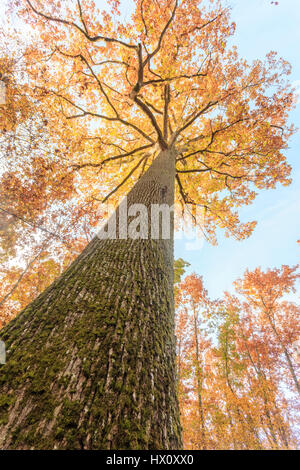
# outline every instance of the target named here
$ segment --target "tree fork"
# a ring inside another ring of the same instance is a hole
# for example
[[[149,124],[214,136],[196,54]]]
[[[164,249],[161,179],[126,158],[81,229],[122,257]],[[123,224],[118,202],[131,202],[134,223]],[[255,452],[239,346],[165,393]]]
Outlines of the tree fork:
[[[7,364],[0,366],[0,449],[178,449],[182,447],[176,384],[173,283],[173,218],[170,239],[100,239],[96,236],[81,254],[61,276],[2,330],[0,335],[7,347]],[[172,207],[174,200],[175,151],[170,149],[161,152],[144,175],[139,180],[127,196],[128,207],[135,203],[145,204],[149,213],[152,204],[167,204]]]

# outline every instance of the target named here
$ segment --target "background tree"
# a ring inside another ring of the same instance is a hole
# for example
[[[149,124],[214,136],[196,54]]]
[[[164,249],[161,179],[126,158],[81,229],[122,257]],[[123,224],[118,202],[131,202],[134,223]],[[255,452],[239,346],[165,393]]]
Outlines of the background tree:
[[[177,353],[179,381],[179,395],[182,407],[182,415],[185,425],[184,429],[188,431],[188,438],[192,443],[193,441],[196,449],[206,449],[207,444],[206,413],[204,402],[204,386],[207,371],[205,358],[207,351],[211,346],[211,342],[207,339],[207,335],[204,331],[205,321],[208,317],[209,311],[212,307],[211,303],[208,298],[207,292],[204,288],[202,278],[194,274],[186,277],[184,281],[180,285],[180,289],[177,302],[177,329],[176,333],[178,341],[178,353]],[[189,393],[192,389],[195,394],[195,398],[197,402],[197,410],[193,411],[192,401]],[[192,436],[193,429],[199,430]]]
[[[177,327],[178,347],[179,395],[185,448],[194,449],[204,448],[213,449],[296,449],[300,438],[297,434],[298,419],[297,390],[289,370],[289,365],[284,353],[282,342],[293,357],[295,343],[299,335],[299,306],[280,298],[294,287],[297,276],[294,268],[284,266],[280,269],[269,270],[265,273],[258,269],[251,272],[247,271],[242,280],[237,281],[237,293],[243,297],[225,294],[224,298],[216,303],[211,303],[208,299],[201,279],[195,275],[187,276],[179,286],[177,314]],[[274,316],[280,338],[275,334],[266,317],[265,305],[256,303],[258,288],[268,294],[269,301],[277,295],[277,308]],[[195,341],[195,311],[200,313],[198,332],[201,336]],[[199,369],[201,373],[201,400],[199,396]],[[293,366],[296,375],[296,360]]]

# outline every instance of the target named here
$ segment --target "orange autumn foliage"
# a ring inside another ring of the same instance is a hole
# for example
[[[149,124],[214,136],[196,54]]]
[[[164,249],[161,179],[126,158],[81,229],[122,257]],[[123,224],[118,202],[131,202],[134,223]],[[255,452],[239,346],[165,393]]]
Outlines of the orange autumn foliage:
[[[300,328],[300,307],[294,303],[288,301],[283,297],[295,288],[295,283],[299,275],[294,268],[284,266],[280,269],[275,269],[264,272],[259,269],[245,273],[244,277],[236,283],[238,297],[226,294],[224,298],[216,303],[209,301],[201,279],[195,275],[187,276],[181,284],[177,300],[177,331],[179,392],[185,449],[295,449],[299,443],[297,415],[299,411],[297,404],[297,377],[299,381],[299,360],[297,356]],[[266,305],[273,309],[271,322]]]
[[[229,11],[221,1],[216,0],[205,6],[201,0],[165,0],[158,2],[151,0],[134,0],[133,13],[127,23],[120,19],[118,1],[109,1],[106,10],[99,11],[92,0],[62,2],[53,0],[45,3],[35,0],[10,0],[7,16],[18,15],[18,26],[1,32],[1,67],[8,78],[9,99],[1,109],[1,122],[11,122],[5,129],[1,150],[5,155],[5,171],[0,173],[0,188],[5,197],[0,199],[0,214],[1,240],[4,263],[11,257],[23,257],[24,249],[35,253],[49,234],[53,240],[50,251],[63,259],[79,254],[74,245],[83,246],[96,232],[99,203],[108,198],[114,205],[146,170],[161,149],[172,146],[176,149],[176,199],[183,204],[202,208],[204,215],[201,227],[207,238],[216,243],[216,228],[222,228],[228,234],[240,239],[250,236],[256,221],[241,223],[237,210],[243,204],[250,204],[260,189],[290,182],[290,168],[283,153],[294,130],[287,122],[288,114],[294,104],[294,97],[287,79],[290,72],[290,65],[271,51],[264,60],[257,60],[250,64],[238,56],[236,48],[229,45],[235,30]],[[30,269],[38,270],[39,260]]]

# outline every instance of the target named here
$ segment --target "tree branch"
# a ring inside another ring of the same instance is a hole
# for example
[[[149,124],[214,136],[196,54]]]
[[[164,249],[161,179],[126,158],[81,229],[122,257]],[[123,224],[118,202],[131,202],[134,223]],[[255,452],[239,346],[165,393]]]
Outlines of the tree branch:
[[[178,136],[178,135],[190,126],[199,116],[203,114],[209,109],[213,106],[219,102],[217,101],[210,101],[207,105],[198,112],[195,115],[195,112],[193,118],[192,115],[189,116],[187,122],[182,127],[175,131],[175,132],[172,138],[172,142],[173,144]]]
[[[181,34],[181,36],[184,36],[189,34],[195,31],[195,30],[200,31],[206,27],[207,26],[214,22],[224,14],[226,10],[222,10],[224,11],[222,12],[218,15],[212,19],[200,26],[197,26],[195,27],[191,30]]]
[[[153,114],[146,104],[136,96],[135,96],[134,100],[139,106],[148,116],[149,117],[151,122],[157,133],[159,143],[161,148],[164,150],[168,148],[167,142],[166,142],[159,126]]]
[[[128,174],[122,181],[122,182],[113,189],[102,201],[102,203],[106,202],[110,197],[119,190],[133,174],[139,167],[142,163],[147,157],[147,155],[144,155],[139,161],[136,166],[132,168],[132,169]]]
[[[163,114],[164,128],[163,135],[165,140],[167,141],[168,137],[168,109],[170,101],[170,87],[168,83],[164,88],[164,116]]]
[[[3,212],[13,216],[18,219],[30,226],[37,229],[42,231],[61,241],[62,242],[67,245],[65,241],[61,236],[56,233],[49,230],[34,223],[27,220],[20,216],[1,207],[0,206],[0,210]]]
[[[34,13],[40,16],[49,21],[57,22],[63,24],[74,27],[84,35],[89,41],[94,42],[102,40],[108,43],[115,43],[131,49],[136,49],[137,46],[126,43],[120,40],[99,35],[95,36],[90,36],[87,31],[83,20],[84,30],[78,25],[75,22],[66,20],[59,18],[53,17],[37,10],[32,4],[30,0],[26,0],[26,1]]]

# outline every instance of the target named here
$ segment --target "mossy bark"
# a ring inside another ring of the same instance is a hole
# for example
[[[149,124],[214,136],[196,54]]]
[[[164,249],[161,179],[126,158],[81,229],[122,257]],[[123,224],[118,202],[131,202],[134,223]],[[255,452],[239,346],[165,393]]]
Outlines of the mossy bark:
[[[173,285],[173,236],[169,240],[139,239],[102,240],[96,237],[60,278],[55,282],[0,332],[1,339],[5,341],[7,349],[7,363],[0,366],[0,449],[181,449],[181,434],[176,387]],[[161,153],[128,195],[128,207],[133,203],[144,203],[149,210],[152,203],[174,204],[174,153],[170,150]]]

